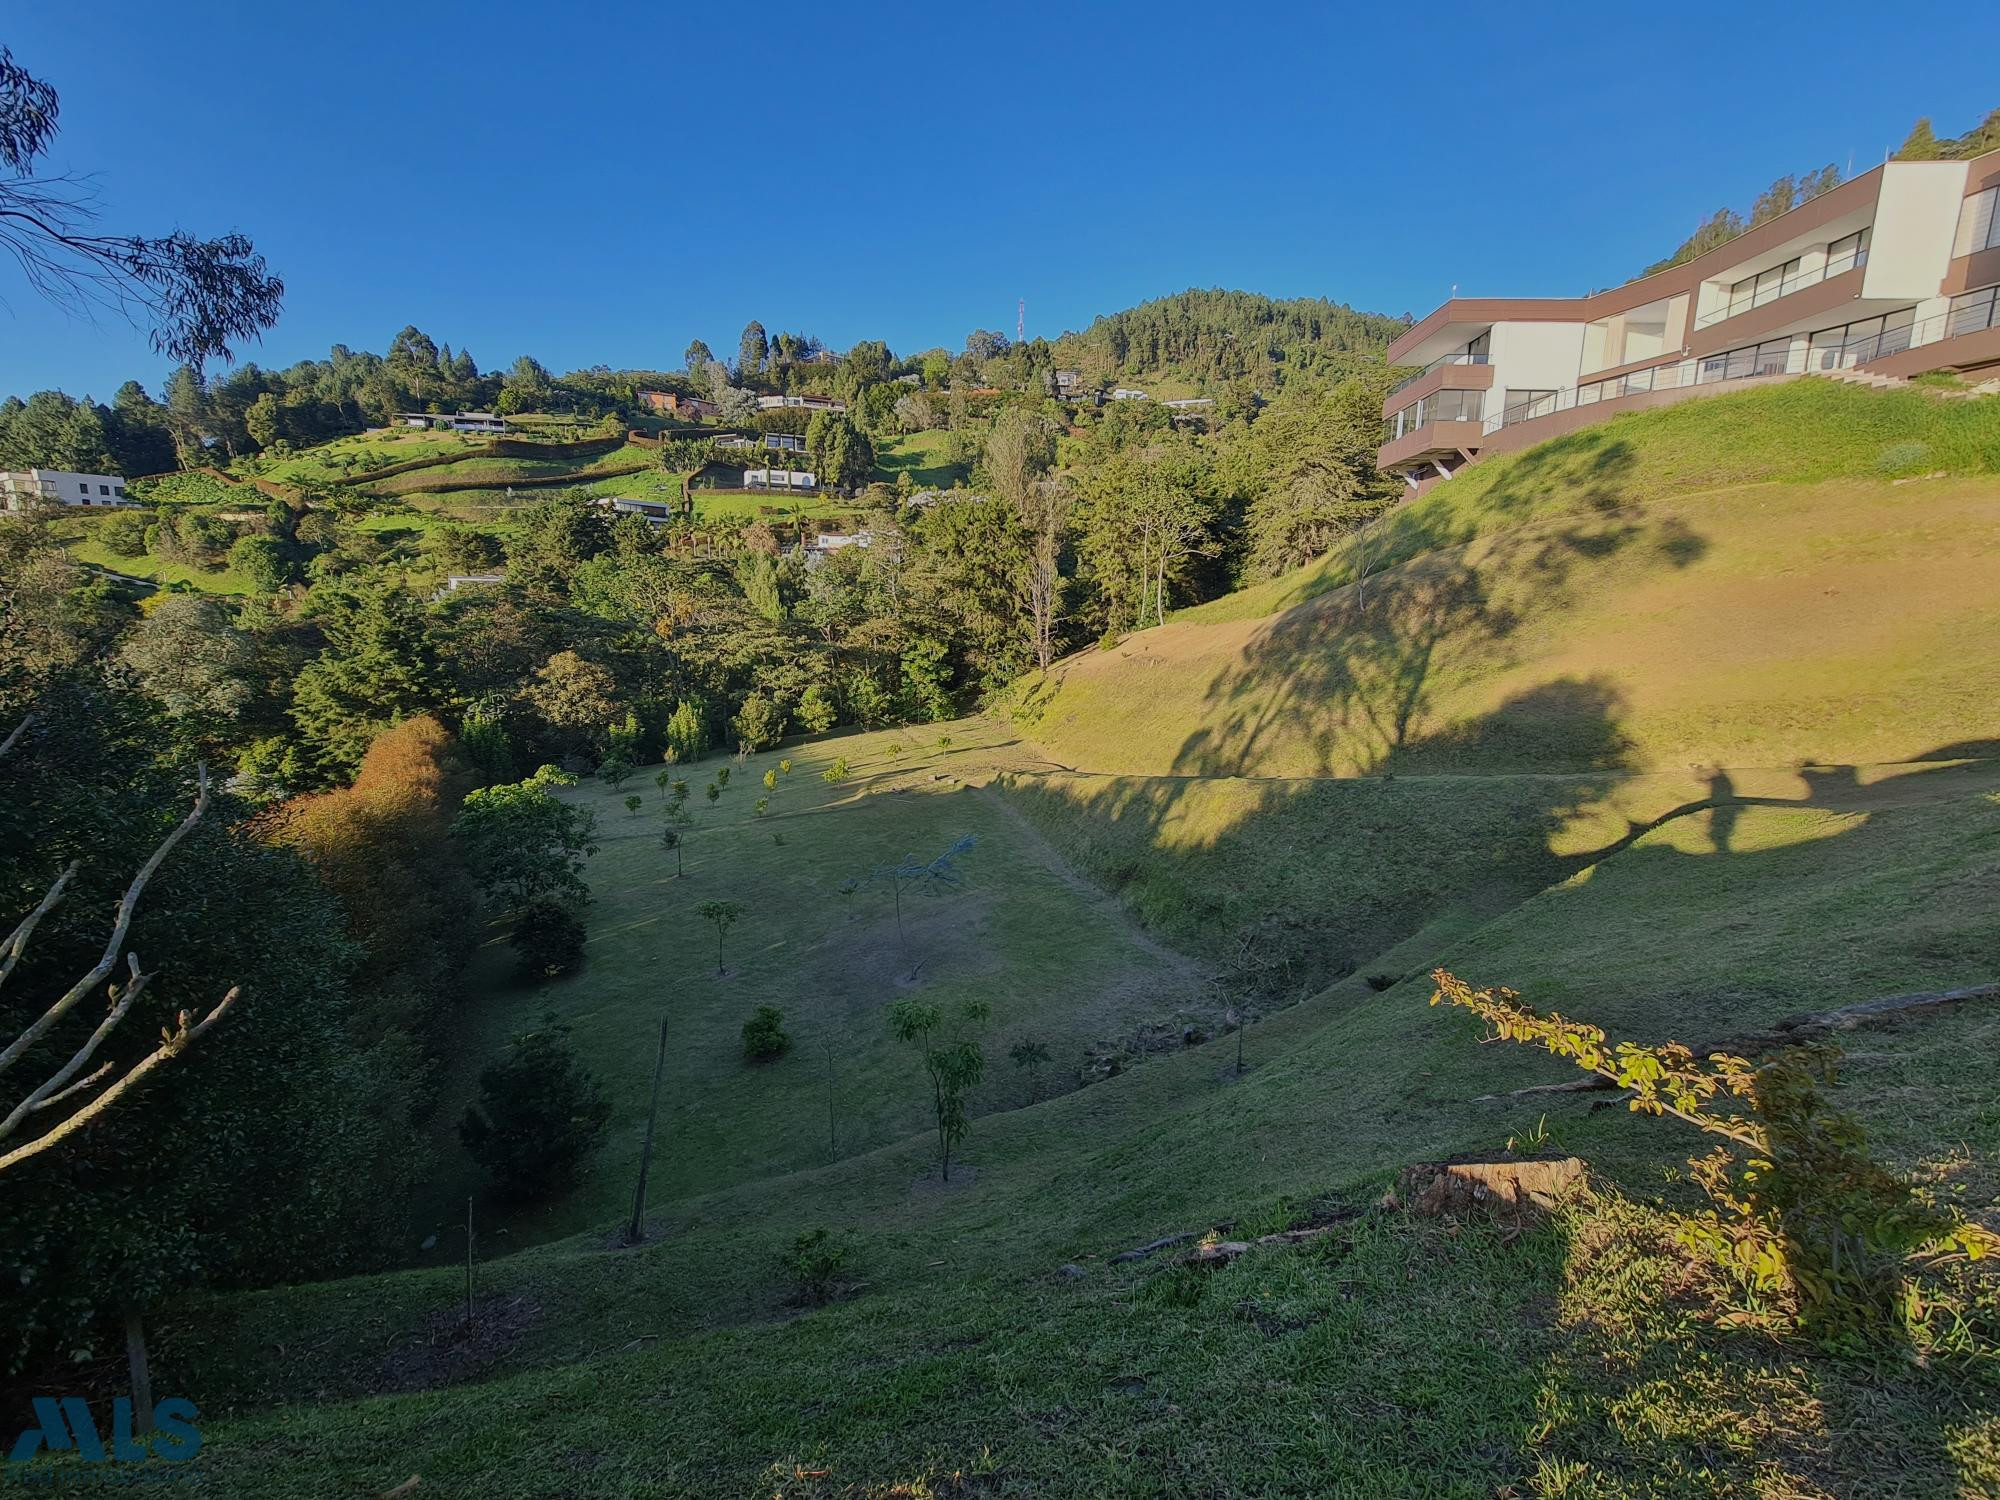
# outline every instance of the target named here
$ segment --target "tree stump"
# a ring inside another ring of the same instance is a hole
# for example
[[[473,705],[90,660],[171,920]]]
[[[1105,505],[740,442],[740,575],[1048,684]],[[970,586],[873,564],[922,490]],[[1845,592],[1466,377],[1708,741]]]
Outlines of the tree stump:
[[[1560,1155],[1519,1156],[1503,1154],[1410,1165],[1400,1176],[1392,1198],[1413,1213],[1429,1217],[1466,1216],[1485,1213],[1515,1223],[1547,1213],[1560,1198],[1583,1183],[1587,1166],[1577,1157]]]

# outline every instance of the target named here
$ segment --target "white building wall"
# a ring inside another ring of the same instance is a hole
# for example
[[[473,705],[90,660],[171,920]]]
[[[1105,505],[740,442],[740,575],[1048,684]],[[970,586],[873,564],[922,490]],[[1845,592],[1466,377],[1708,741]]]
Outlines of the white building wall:
[[[1494,373],[1483,414],[1490,419],[1502,409],[1506,390],[1558,390],[1576,385],[1581,370],[1587,325],[1580,323],[1495,323],[1492,328],[1490,358]]]
[[[1950,261],[1964,194],[1967,166],[1965,162],[1891,162],[1884,167],[1861,294],[1862,299],[1915,301],[1936,297]]]

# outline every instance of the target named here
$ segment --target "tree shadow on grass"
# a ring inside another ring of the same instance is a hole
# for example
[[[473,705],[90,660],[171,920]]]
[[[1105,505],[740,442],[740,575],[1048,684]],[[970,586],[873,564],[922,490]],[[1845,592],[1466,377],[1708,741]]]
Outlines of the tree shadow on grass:
[[[1355,775],[1384,769],[1420,736],[1438,732],[1430,719],[1440,685],[1508,665],[1510,640],[1527,620],[1560,608],[1571,598],[1577,571],[1629,553],[1670,569],[1690,566],[1704,554],[1707,543],[1676,518],[1654,518],[1622,497],[1622,483],[1636,461],[1629,446],[1617,440],[1548,445],[1525,455],[1465,505],[1419,501],[1394,512],[1347,542],[1344,555],[1325,576],[1342,580],[1334,587],[1274,618],[1206,688],[1201,725],[1182,745],[1173,764],[1179,773],[1208,776],[1256,774],[1286,742],[1304,739],[1317,774]],[[1539,769],[1593,769],[1587,753],[1540,764]],[[1563,496],[1556,515],[1537,517],[1538,502],[1552,489]]]

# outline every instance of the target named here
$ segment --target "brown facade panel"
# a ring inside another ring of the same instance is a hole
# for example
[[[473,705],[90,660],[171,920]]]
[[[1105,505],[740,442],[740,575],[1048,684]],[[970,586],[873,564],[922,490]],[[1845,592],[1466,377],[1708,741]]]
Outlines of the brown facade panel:
[[[1462,450],[1477,450],[1484,441],[1484,423],[1476,421],[1451,421],[1430,423],[1382,446],[1378,453],[1378,469],[1387,470],[1401,464],[1419,461],[1431,455],[1455,455]]]
[[[1391,393],[1384,401],[1382,414],[1386,419],[1420,400],[1444,390],[1488,390],[1492,387],[1493,371],[1491,365],[1457,364],[1444,364],[1430,371],[1409,385]]]
[[[1862,367],[1871,372],[1907,377],[1935,370],[1989,370],[2000,363],[2000,327],[1993,327],[1909,349],[1897,354],[1868,362]]]
[[[1949,265],[1941,289],[1946,296],[1954,296],[1966,291],[1982,288],[2000,282],[2000,245],[1992,248],[1954,259]]]
[[[1843,321],[1834,313],[1855,301],[1860,295],[1865,268],[1856,268],[1691,332],[1688,352],[1695,358],[1751,344],[1800,319],[1825,314],[1829,322]]]

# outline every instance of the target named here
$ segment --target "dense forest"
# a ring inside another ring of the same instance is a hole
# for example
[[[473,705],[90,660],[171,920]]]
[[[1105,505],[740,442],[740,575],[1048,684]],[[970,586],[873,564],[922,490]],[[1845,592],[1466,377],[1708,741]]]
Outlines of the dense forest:
[[[1054,344],[1058,357],[1091,372],[1117,377],[1165,375],[1189,380],[1206,390],[1242,380],[1265,390],[1298,380],[1334,381],[1364,369],[1410,320],[1366,313],[1320,298],[1279,300],[1243,291],[1189,290],[1099,318],[1080,333],[1066,334]]]

